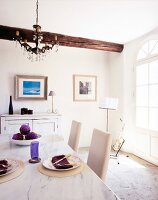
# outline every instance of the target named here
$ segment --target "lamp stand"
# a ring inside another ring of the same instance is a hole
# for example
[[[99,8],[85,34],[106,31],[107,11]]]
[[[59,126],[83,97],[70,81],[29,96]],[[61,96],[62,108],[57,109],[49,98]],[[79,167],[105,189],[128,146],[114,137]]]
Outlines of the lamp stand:
[[[106,97],[106,98],[103,99],[100,103],[99,108],[102,109],[106,109],[106,130],[108,133],[109,130],[109,126],[108,128],[109,124],[108,125],[109,117],[109,110],[116,110],[117,108],[118,103],[118,99]]]
[[[54,113],[53,104],[53,95],[52,98],[52,113]]]
[[[108,131],[108,118],[109,112],[108,114],[109,109],[107,109],[107,115],[106,128],[107,133]]]

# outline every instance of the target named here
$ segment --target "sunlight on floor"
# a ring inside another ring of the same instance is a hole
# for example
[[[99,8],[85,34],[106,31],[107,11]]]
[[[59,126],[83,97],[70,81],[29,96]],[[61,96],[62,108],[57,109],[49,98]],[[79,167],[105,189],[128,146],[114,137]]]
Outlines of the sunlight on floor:
[[[127,165],[127,167],[132,168],[147,168],[145,166],[129,158],[123,156],[119,156],[122,158],[119,158],[121,161],[120,160],[121,164]]]

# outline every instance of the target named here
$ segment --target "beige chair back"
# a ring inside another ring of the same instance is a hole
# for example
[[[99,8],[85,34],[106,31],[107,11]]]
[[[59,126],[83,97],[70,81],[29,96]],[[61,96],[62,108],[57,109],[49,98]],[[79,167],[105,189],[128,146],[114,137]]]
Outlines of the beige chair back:
[[[90,168],[91,168],[104,182],[106,177],[108,166],[108,164],[110,156],[111,146],[112,138],[111,134],[100,131],[101,130],[94,129],[93,132],[91,143],[90,147],[89,152],[87,163]]]
[[[71,128],[69,137],[68,144],[73,150],[77,152],[79,143],[80,136],[81,124],[82,123],[73,120],[71,126]]]

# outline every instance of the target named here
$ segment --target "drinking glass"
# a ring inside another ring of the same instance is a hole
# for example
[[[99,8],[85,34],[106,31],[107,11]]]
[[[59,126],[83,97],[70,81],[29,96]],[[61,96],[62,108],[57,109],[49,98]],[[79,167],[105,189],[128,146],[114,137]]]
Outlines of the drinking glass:
[[[39,142],[38,141],[35,141],[31,142],[30,149],[30,153],[32,161],[33,160],[38,160],[39,158]]]

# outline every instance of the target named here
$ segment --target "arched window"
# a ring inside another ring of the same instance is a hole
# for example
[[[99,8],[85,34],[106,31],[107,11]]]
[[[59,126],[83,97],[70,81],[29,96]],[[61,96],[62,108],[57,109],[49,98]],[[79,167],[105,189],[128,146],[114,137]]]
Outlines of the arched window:
[[[158,131],[158,40],[149,40],[149,41],[145,43],[139,51],[137,56],[136,71],[136,126],[142,128]]]
[[[149,41],[145,43],[139,51],[137,56],[137,60],[146,59],[149,57],[154,56],[152,55],[158,54],[158,40],[149,40]]]

